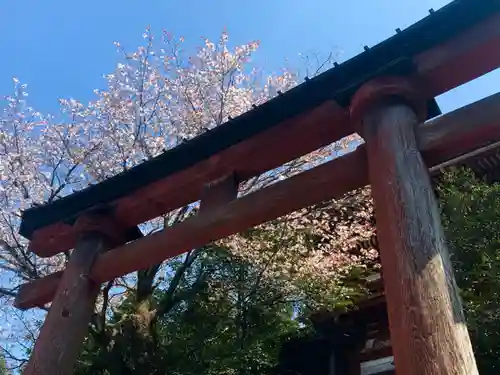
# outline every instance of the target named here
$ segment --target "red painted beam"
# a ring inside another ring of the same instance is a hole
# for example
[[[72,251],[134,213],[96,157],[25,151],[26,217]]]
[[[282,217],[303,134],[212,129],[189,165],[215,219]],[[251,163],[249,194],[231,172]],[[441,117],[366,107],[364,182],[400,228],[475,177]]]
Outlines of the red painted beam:
[[[116,217],[123,221],[124,225],[132,227],[169,211],[198,200],[205,184],[233,172],[237,174],[241,181],[260,174],[337,140],[353,131],[344,110],[332,102],[327,102],[311,112],[289,120],[246,141],[240,143],[190,168],[143,188],[132,195],[114,202],[116,209]],[[413,78],[419,82],[428,98],[434,97],[493,70],[500,65],[500,15],[494,15],[487,21],[458,36],[449,42],[421,54],[414,58],[417,71]],[[48,257],[74,247],[76,237],[70,225],[60,223],[41,229],[34,234],[30,247],[32,251],[43,257]]]
[[[42,307],[47,303],[51,302],[58,287],[60,281],[63,275],[63,271],[59,271],[28,283],[21,286],[16,298],[15,306],[22,310],[35,307]]]
[[[91,278],[97,281],[124,275],[139,269],[147,268],[150,262],[158,263],[196,247],[202,246],[211,241],[219,239],[276,218],[298,209],[329,199],[341,197],[345,192],[367,184],[366,170],[361,169],[366,166],[364,148],[356,151],[293,177],[247,195],[222,206],[190,218],[174,226],[119,247],[110,252],[111,256],[99,257],[91,273]],[[21,286],[15,305],[19,308],[29,308],[33,303],[28,297],[33,296],[33,285],[40,284],[39,280]],[[338,179],[342,179],[342,184],[335,184]],[[140,255],[138,260],[136,255]]]
[[[500,67],[500,14],[496,14],[486,21],[472,28],[467,32],[458,36],[446,43],[421,54],[413,59],[418,69],[415,78],[419,84],[426,92],[429,97],[435,97],[492,71]]]
[[[431,167],[489,144],[496,142],[500,140],[500,93],[497,93],[437,118],[420,125],[416,135],[419,148],[423,153],[428,166]]]
[[[333,160],[313,169],[238,199],[207,214],[200,214],[172,227],[117,248],[99,257],[91,274],[95,281],[103,282],[152,265],[196,247],[276,218],[293,211],[325,200],[340,197],[347,192],[367,184],[367,170],[365,150],[362,146],[354,152]],[[500,141],[500,94],[496,94],[421,125],[417,132],[417,140],[428,166],[431,167],[456,156],[461,152],[468,152],[493,141]],[[22,286],[16,300],[16,307],[25,309],[49,302],[51,294],[50,288],[56,285],[40,279]]]
[[[121,199],[115,203],[115,217],[128,227],[132,227],[177,208],[196,201],[200,199],[206,184],[230,174],[234,173],[240,182],[280,166],[287,162],[331,143],[351,133],[348,127],[348,114],[333,102],[327,102],[311,112],[289,120],[244,142],[239,143],[200,163],[139,190],[133,195]],[[41,257],[49,257],[74,246],[76,235],[69,224],[58,223],[35,232],[30,245],[30,250]],[[331,126],[336,123],[340,126]]]

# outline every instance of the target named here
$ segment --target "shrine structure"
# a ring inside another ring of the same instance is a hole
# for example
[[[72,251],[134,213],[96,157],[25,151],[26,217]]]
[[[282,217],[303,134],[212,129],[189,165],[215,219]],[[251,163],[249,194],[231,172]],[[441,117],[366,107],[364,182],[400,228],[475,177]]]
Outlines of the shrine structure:
[[[159,263],[166,259],[305,207],[342,196],[350,191],[370,184],[375,205],[378,241],[383,272],[385,301],[396,374],[405,375],[476,375],[477,370],[446,246],[429,169],[458,160],[465,154],[490,152],[500,143],[500,95],[495,95],[440,117],[435,97],[500,67],[500,0],[456,0],[381,43],[346,61],[234,119],[123,173],[46,205],[34,207],[24,212],[20,233],[30,241],[30,250],[43,258],[74,249],[65,270],[22,285],[15,305],[23,310],[52,302],[24,375],[70,375],[87,331],[101,283]],[[277,167],[289,161],[332,143],[357,131],[366,142],[352,152],[245,196],[238,197],[238,184]],[[200,199],[202,208],[196,216],[149,236],[141,236],[137,225]],[[355,366],[352,375],[360,372],[360,366]]]

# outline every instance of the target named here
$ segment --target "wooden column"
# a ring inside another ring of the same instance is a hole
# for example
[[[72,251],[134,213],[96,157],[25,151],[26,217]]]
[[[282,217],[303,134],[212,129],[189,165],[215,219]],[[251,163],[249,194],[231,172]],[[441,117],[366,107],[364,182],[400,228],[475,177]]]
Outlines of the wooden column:
[[[84,339],[87,333],[90,320],[93,313],[96,299],[100,290],[100,285],[93,282],[88,278],[93,263],[97,255],[113,246],[124,242],[119,239],[120,229],[116,224],[100,216],[94,215],[83,217],[77,220],[76,225],[80,233],[80,237],[66,267],[49,311],[36,342],[28,364],[24,370],[22,375],[68,375],[72,373]]]
[[[395,359],[396,373],[404,375],[474,375],[478,373],[442,229],[438,207],[427,169],[416,143],[415,128],[424,118],[425,108],[417,90],[409,83],[399,78],[386,78],[372,81],[361,88],[353,98],[351,114],[360,127],[360,131],[366,142],[370,182],[376,210],[377,233],[379,241],[392,342]]]

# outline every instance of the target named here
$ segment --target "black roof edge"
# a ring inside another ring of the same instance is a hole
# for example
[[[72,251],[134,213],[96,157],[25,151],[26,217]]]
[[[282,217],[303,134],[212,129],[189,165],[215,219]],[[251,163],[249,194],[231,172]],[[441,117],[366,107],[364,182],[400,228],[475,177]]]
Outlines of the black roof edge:
[[[148,161],[134,167],[129,170],[48,204],[33,207],[23,211],[20,234],[27,238],[31,238],[34,231],[52,224],[69,220],[94,206],[106,204],[132,193],[142,187],[180,171],[210,157],[235,144],[273,127],[287,119],[313,109],[328,100],[333,99],[343,106],[347,106],[353,94],[359,86],[371,78],[384,74],[410,74],[413,70],[412,57],[444,42],[486,19],[500,10],[500,0],[482,0],[480,7],[477,0],[456,0],[384,41],[354,57],[247,112]]]

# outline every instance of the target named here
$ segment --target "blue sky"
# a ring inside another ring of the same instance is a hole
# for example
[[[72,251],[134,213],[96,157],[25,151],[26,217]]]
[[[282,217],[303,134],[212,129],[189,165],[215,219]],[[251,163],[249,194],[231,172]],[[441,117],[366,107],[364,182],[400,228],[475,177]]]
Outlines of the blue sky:
[[[430,8],[438,9],[450,0],[256,0],[239,2],[224,0],[201,1],[189,0],[89,0],[79,1],[57,0],[0,0],[0,95],[11,94],[13,76],[17,77],[28,86],[30,104],[43,113],[57,112],[59,98],[75,98],[84,102],[92,99],[94,89],[103,87],[102,75],[112,71],[119,57],[113,42],[118,41],[130,51],[143,43],[142,32],[150,24],[154,32],[163,28],[179,36],[184,36],[191,46],[198,45],[201,36],[216,38],[226,27],[233,43],[242,43],[257,39],[262,43],[255,59],[256,64],[268,71],[277,70],[284,65],[285,58],[298,63],[297,54],[316,52],[327,55],[329,51],[342,51],[341,61],[362,52],[364,45],[373,45],[393,35],[396,28],[404,28],[426,16]],[[498,91],[500,70],[442,96],[438,101],[445,112],[461,106]]]
[[[13,75],[29,85],[30,104],[42,112],[55,112],[58,107],[57,99],[71,97],[84,101],[92,99],[94,89],[103,86],[102,74],[111,72],[118,58],[113,41],[120,41],[129,51],[142,43],[142,31],[150,24],[153,30],[165,29],[179,36],[184,36],[189,44],[198,45],[201,36],[216,38],[225,26],[235,44],[257,39],[262,43],[254,62],[268,71],[276,70],[283,66],[285,57],[297,62],[298,53],[320,52],[326,55],[331,50],[342,50],[341,61],[362,52],[364,45],[373,45],[392,35],[396,27],[405,28],[426,15],[430,8],[437,9],[449,2],[448,0],[355,0],[344,1],[320,0],[255,0],[247,2],[231,2],[227,0],[199,1],[147,0],[92,0],[80,1],[54,0],[22,0],[10,1],[2,0],[0,8],[0,43],[2,54],[0,61],[0,96],[11,93]],[[447,111],[495,92],[500,76],[500,72],[495,72],[468,86],[448,94],[439,100],[443,110]]]

